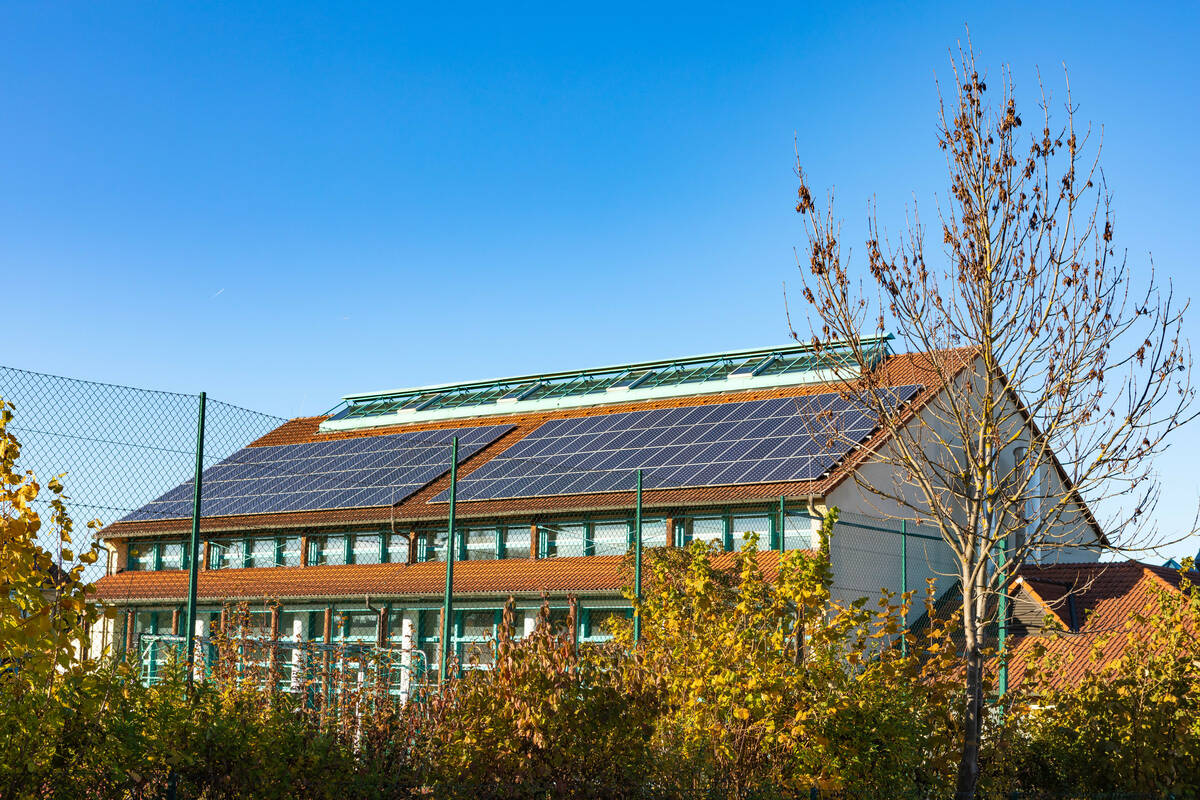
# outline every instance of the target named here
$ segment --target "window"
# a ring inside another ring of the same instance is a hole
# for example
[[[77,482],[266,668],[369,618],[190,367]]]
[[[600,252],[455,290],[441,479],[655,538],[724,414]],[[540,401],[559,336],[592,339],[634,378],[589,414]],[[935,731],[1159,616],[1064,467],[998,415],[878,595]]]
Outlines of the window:
[[[159,569],[168,570],[184,569],[188,567],[187,545],[179,540],[172,542],[164,542],[160,544]]]
[[[211,542],[210,549],[211,569],[243,568],[245,561],[245,541],[240,539],[229,539],[225,540],[218,540]]]
[[[344,535],[324,535],[311,537],[308,541],[309,547],[308,562],[309,566],[322,565],[337,565],[346,563],[346,540]]]
[[[293,567],[301,565],[301,539],[297,536],[289,536],[279,539],[279,553],[278,562],[279,566]]]
[[[746,534],[752,532],[758,534],[758,547],[763,548],[771,548],[772,521],[770,515],[759,515],[745,516],[739,515],[732,518],[731,541],[732,548],[740,548],[745,541]]]
[[[502,532],[502,558],[530,558],[531,532],[530,525],[523,526],[509,526],[504,528]]]
[[[496,628],[500,611],[493,609],[485,610],[469,610],[457,612],[456,648],[461,668],[488,667],[494,663],[494,651],[493,644],[496,634]]]
[[[403,609],[397,608],[393,608],[388,612],[387,627],[387,645],[393,647],[401,647],[405,645],[404,636],[404,613]]]
[[[724,550],[726,546],[726,519],[722,516],[683,518],[677,523],[678,537],[677,541],[680,545],[684,546],[694,541],[698,541],[713,544]]]
[[[409,541],[407,536],[401,534],[393,533],[387,535],[387,545],[386,554],[388,563],[407,563],[409,550]]]
[[[667,530],[666,521],[662,519],[644,519],[642,523],[642,539],[643,547],[664,547],[667,543]]]
[[[382,540],[378,533],[370,534],[357,534],[353,536],[352,545],[352,559],[354,564],[374,564],[380,562]]]
[[[498,558],[497,545],[497,531],[494,527],[484,528],[465,529],[458,533],[462,538],[462,548],[461,555],[464,560],[486,560]]]
[[[260,537],[248,540],[248,549],[245,566],[250,567],[276,567],[276,542],[275,538]]]
[[[426,531],[419,534],[418,549],[418,561],[445,561],[446,531],[440,531]]]
[[[417,646],[415,655],[419,654],[416,660],[423,663],[414,663],[414,669],[419,676],[422,670],[431,671],[436,673],[439,667],[440,616],[439,612],[432,610],[420,610],[417,615]]]
[[[540,556],[544,558],[555,557],[582,556],[584,552],[586,525],[579,523],[571,524],[548,524],[539,526],[540,536]]]
[[[563,636],[572,632],[571,628],[570,609],[566,607],[551,607],[546,622],[549,626],[551,633],[557,636]],[[541,624],[540,616],[539,617],[538,623]],[[540,615],[540,609],[538,613]]]
[[[302,611],[287,611],[281,610],[279,614],[279,626],[278,635],[281,640],[301,640],[303,636],[303,624],[308,616],[308,612]]]
[[[790,512],[786,514],[784,525],[784,542],[783,546],[785,550],[802,549],[816,549],[819,545],[819,538],[818,534],[821,523],[820,518],[815,518],[806,511],[797,513]]]
[[[590,554],[595,555],[624,555],[629,548],[630,532],[630,525],[627,521],[593,523]]]
[[[156,551],[156,546],[154,542],[146,541],[132,541],[128,544],[126,568],[133,571],[150,570],[155,569]]]
[[[376,610],[363,610],[341,611],[335,613],[335,637],[343,641],[366,642],[375,642],[377,638],[379,614]]]
[[[612,621],[630,619],[632,614],[631,610],[616,608],[584,608],[582,612],[580,640],[584,642],[603,642],[612,639],[611,627]]]
[[[148,634],[159,634],[159,612],[153,611],[137,611],[134,616],[134,631],[135,635]]]

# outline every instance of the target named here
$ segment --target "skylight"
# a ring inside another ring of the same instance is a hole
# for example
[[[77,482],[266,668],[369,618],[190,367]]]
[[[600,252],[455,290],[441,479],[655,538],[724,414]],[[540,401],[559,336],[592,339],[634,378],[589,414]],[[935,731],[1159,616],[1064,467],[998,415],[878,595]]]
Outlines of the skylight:
[[[826,348],[826,353],[819,357],[807,343],[777,347],[599,368],[348,396],[332,410],[324,426],[338,428],[431,418],[443,418],[619,401],[629,399],[722,391],[755,386],[826,380],[840,373],[851,362],[848,349]],[[888,336],[865,341],[876,364],[891,352]]]

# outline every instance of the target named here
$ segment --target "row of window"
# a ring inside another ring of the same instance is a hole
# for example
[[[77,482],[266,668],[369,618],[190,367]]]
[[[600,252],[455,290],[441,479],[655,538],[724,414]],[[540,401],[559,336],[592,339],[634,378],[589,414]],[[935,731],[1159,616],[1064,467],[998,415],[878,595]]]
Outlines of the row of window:
[[[782,534],[784,549],[814,548],[819,522],[805,514],[787,514],[780,532],[778,514],[761,513],[749,514],[724,513],[676,518],[670,532],[664,519],[643,519],[642,538],[644,547],[662,547],[669,541],[680,547],[697,540],[714,543],[726,550],[736,549],[749,533],[758,533],[760,546],[779,547]],[[632,519],[607,519],[538,524],[536,538],[538,558],[625,554],[634,543],[636,532]],[[407,563],[409,543],[406,535],[375,532],[320,534],[308,537],[307,565]],[[302,565],[300,536],[265,536],[211,541],[208,568],[216,569]],[[467,526],[457,531],[455,560],[486,560],[530,557],[534,539],[530,525],[496,525]],[[162,570],[187,568],[187,547],[183,541],[142,541],[129,544],[128,570]],[[418,531],[416,554],[417,561],[445,561],[446,531]]]
[[[272,631],[271,611],[257,610],[240,619],[246,630],[232,632],[258,639],[277,638],[282,641],[305,642],[324,642],[325,609],[279,610],[278,632]],[[490,664],[493,656],[489,643],[498,637],[503,615],[502,608],[458,610],[454,614],[454,643],[456,656],[461,663]],[[426,667],[436,668],[440,654],[440,610],[388,608],[385,615],[387,622],[385,639],[389,647],[403,646],[405,614],[412,619],[412,644]],[[335,609],[331,615],[331,642],[376,644],[378,640],[379,611],[372,609],[347,608]],[[632,612],[627,608],[585,606],[579,610],[576,634],[579,642],[596,643],[611,639],[610,620],[630,618]],[[182,627],[183,611],[141,610],[133,614],[134,636],[171,634],[177,617]],[[567,633],[570,617],[568,607],[551,607],[547,622],[557,634]],[[538,609],[525,609],[517,614],[514,638],[523,638],[536,623]],[[209,631],[219,623],[221,612],[209,609],[201,612],[199,617]]]

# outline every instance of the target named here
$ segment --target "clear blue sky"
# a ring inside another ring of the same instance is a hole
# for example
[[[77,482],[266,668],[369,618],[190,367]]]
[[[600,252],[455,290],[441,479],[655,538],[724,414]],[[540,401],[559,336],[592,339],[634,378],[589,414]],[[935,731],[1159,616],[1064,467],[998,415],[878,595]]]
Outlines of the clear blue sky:
[[[1020,97],[1031,107],[1037,66],[1056,90],[1066,61],[1082,116],[1104,124],[1107,175],[1115,196],[1119,240],[1140,270],[1150,255],[1185,297],[1197,295],[1200,94],[1196,87],[1200,15],[1194,2],[1136,7],[1117,2],[1002,4],[786,4],[729,12],[689,4],[648,17],[639,3],[591,17],[546,17],[525,6],[497,16],[495,3],[429,18],[412,6],[284,3],[0,5],[0,244],[6,353],[0,361],[28,369],[212,396],[285,416],[324,411],[350,392],[723,350],[786,340],[782,282],[794,280],[793,135],[813,181],[836,187],[848,239],[859,240],[868,197],[895,230],[913,196],[927,203],[944,187],[944,165],[934,143],[935,86],[967,24],[985,64],[1012,64]],[[1166,528],[1189,524],[1196,503],[1199,426],[1163,462],[1169,496],[1160,512]],[[1188,328],[1200,347],[1200,307]]]

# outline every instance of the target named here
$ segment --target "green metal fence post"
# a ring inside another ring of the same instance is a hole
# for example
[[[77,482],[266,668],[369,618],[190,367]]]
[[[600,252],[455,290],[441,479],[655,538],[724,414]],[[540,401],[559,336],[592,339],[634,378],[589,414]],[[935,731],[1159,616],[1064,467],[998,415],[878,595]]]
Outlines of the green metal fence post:
[[[641,576],[643,543],[642,532],[642,509],[643,472],[640,468],[636,473],[635,535],[635,607],[633,624],[635,645],[640,642],[641,634],[641,620],[640,605],[642,597],[642,580]]]
[[[901,581],[902,597],[908,590],[907,557],[907,533],[906,520],[901,520]],[[901,648],[902,656],[907,656],[907,643],[906,639],[907,623],[907,618],[908,614],[906,609],[904,613],[903,627],[901,633]]]
[[[193,687],[194,657],[193,639],[195,632],[197,598],[198,594],[199,544],[202,491],[202,478],[204,450],[206,408],[206,392],[200,392],[199,400],[196,453],[191,534],[189,546],[189,583],[187,604],[183,634],[186,651],[186,686],[189,696]]]
[[[458,436],[452,438],[450,474],[450,488],[446,550],[446,579],[442,613],[441,654],[439,661],[439,681],[444,684],[448,675],[448,665],[451,649],[452,613],[453,609],[452,598],[453,570],[455,551],[455,516],[457,469]]]
[[[785,550],[786,528],[786,511],[785,507],[786,501],[786,496],[781,495],[779,499],[778,518],[778,549],[781,555]]]

